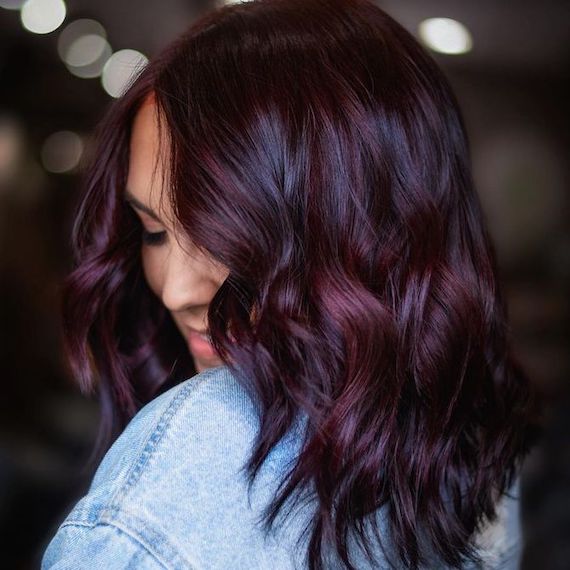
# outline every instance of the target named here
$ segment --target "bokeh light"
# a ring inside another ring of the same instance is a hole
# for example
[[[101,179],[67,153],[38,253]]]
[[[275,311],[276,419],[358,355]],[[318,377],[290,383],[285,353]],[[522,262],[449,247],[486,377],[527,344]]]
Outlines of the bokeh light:
[[[106,62],[113,52],[106,38],[106,31],[100,23],[91,19],[80,19],[71,23],[63,29],[58,38],[58,53],[69,71],[78,77],[89,78],[100,76]]]
[[[473,45],[472,37],[468,29],[461,23],[450,18],[438,18],[428,18],[419,24],[418,29],[419,36],[426,45],[434,51],[446,54],[462,54],[471,50]]]
[[[66,13],[66,6],[63,0],[27,0],[22,6],[20,16],[24,28],[31,32],[38,34],[44,34],[49,33],[59,28],[65,19]]]
[[[47,138],[42,146],[41,153],[42,164],[47,171],[54,173],[63,173],[72,171],[77,167],[83,153],[83,143],[81,137],[77,134],[71,131],[64,130],[53,133]]]
[[[7,116],[0,116],[0,183],[8,181],[14,176],[17,171],[17,166],[21,158],[23,150],[23,134],[22,129],[19,124],[13,117]]]
[[[130,49],[124,49],[113,53],[104,66],[102,76],[102,84],[106,92],[113,97],[117,98],[121,96],[130,83],[148,62],[148,58],[138,51]]]
[[[0,0],[0,8],[2,8],[10,10],[19,10],[22,6],[24,4],[25,0]]]

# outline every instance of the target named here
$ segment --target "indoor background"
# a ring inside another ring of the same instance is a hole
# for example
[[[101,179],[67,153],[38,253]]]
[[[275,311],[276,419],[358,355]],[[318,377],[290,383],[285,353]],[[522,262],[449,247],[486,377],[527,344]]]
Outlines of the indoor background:
[[[78,196],[81,169],[89,152],[93,128],[131,76],[201,14],[217,6],[215,1],[199,0],[0,0],[0,361],[2,365],[0,401],[0,566],[12,569],[38,568],[43,548],[88,483],[79,473],[93,442],[98,418],[96,401],[80,394],[62,359],[58,288],[70,265],[70,217]],[[524,569],[570,569],[570,387],[570,229],[568,85],[570,65],[570,3],[564,0],[516,1],[388,0],[377,3],[425,44],[446,73],[459,99],[470,136],[475,180],[498,251],[500,274],[506,292],[515,351],[546,402],[546,430],[542,441],[528,459],[523,476]]]

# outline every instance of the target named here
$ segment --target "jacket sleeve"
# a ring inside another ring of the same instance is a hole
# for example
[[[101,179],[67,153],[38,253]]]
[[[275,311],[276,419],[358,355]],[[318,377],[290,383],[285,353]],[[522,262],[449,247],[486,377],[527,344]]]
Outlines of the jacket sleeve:
[[[81,523],[66,523],[61,526],[44,553],[41,564],[41,570],[70,570],[112,568],[116,570],[163,570],[167,568],[152,551],[152,547],[143,543],[127,529],[123,529],[111,524],[101,524],[89,525]]]

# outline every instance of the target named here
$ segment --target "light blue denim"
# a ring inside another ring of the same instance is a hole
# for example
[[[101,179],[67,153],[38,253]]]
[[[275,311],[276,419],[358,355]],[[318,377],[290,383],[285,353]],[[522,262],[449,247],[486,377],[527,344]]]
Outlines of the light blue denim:
[[[255,523],[264,508],[275,496],[278,483],[300,448],[302,423],[298,422],[282,441],[273,449],[255,481],[249,503],[245,471],[239,471],[248,458],[259,426],[258,408],[227,366],[219,366],[201,372],[157,397],[139,411],[107,453],[98,468],[86,495],[80,499],[62,523],[43,554],[41,569],[74,570],[86,569],[133,570],[230,570],[238,569],[288,570],[308,568],[304,554],[309,539],[296,542],[314,512],[311,503],[304,504],[272,534],[265,537],[261,524]],[[499,520],[479,538],[485,563],[481,568],[513,570],[518,568],[521,549],[518,498],[505,498],[501,504]],[[377,566],[370,565],[356,542],[350,542],[352,560],[358,569],[390,568],[379,548]],[[331,555],[326,568],[343,568],[339,561]],[[382,529],[385,522],[383,510],[378,510],[378,520]],[[443,564],[433,564],[430,568],[444,568]],[[517,497],[518,483],[513,491]]]

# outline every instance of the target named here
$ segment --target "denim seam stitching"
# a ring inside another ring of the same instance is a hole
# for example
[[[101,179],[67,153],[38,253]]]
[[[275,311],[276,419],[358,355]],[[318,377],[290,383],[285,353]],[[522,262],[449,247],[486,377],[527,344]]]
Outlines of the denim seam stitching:
[[[94,529],[98,526],[107,526],[115,529],[127,536],[136,544],[140,547],[159,564],[166,570],[174,570],[154,549],[151,545],[149,545],[142,535],[122,524],[117,524],[117,521],[113,519],[100,518],[98,522],[94,524],[78,520],[70,520],[62,524],[60,528],[69,527],[76,527],[76,526]],[[194,566],[187,564],[187,570],[195,570]]]
[[[110,507],[118,506],[129,490],[138,480],[144,468],[150,460],[155,450],[165,434],[166,430],[175,414],[181,406],[188,394],[194,391],[206,381],[212,374],[208,374],[197,380],[191,381],[179,391],[161,415],[154,430],[150,433],[143,449],[138,458],[130,469],[123,484],[117,490],[110,499],[108,503]]]

